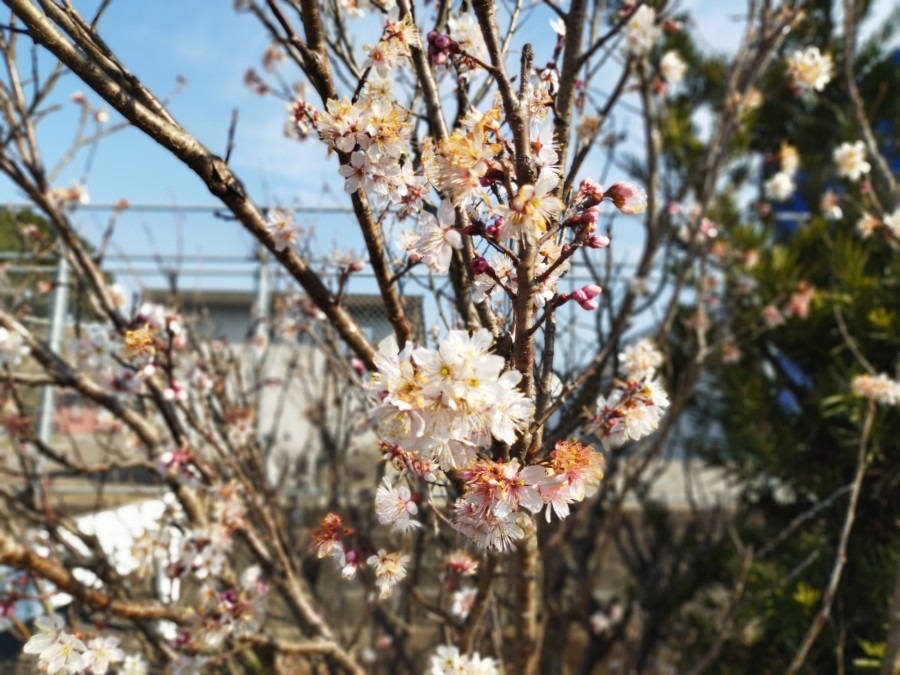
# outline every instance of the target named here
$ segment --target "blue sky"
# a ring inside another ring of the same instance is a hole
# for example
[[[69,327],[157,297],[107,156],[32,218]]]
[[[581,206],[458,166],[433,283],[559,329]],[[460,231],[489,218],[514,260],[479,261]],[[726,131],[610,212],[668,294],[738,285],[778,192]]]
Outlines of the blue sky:
[[[322,144],[312,140],[300,143],[283,138],[282,129],[286,114],[282,101],[252,95],[242,82],[248,67],[260,68],[260,59],[268,41],[260,25],[250,15],[233,12],[231,0],[157,0],[148,2],[114,1],[100,24],[101,33],[126,66],[162,97],[175,89],[178,76],[186,77],[186,84],[170,105],[175,118],[212,150],[224,154],[231,111],[238,107],[240,116],[232,165],[257,203],[330,207],[347,205],[334,159],[327,159]],[[88,183],[93,203],[113,203],[122,198],[140,204],[215,204],[199,180],[141,133],[130,128],[101,143],[93,160]],[[114,241],[120,251],[133,254],[182,252],[189,260],[206,255],[247,255],[252,249],[252,240],[235,224],[204,214],[124,214]],[[715,50],[727,50],[736,44],[742,26],[732,4],[715,0],[688,0],[680,5],[693,13],[702,43]],[[49,158],[62,152],[73,132],[78,107],[67,100],[74,91],[84,91],[93,104],[108,107],[73,76],[66,77],[57,88],[62,108],[39,128],[45,154]],[[349,219],[338,215],[304,216],[304,225],[316,227],[322,247],[361,248],[361,244]],[[541,9],[526,28],[525,37],[534,42],[538,61],[548,56],[552,46],[545,10]],[[83,212],[76,217],[88,239],[98,239],[106,224],[106,214]],[[59,182],[65,186],[84,172],[85,155],[81,156]],[[0,200],[18,202],[22,198],[4,179],[0,183]],[[74,3],[88,15],[97,1]],[[885,15],[892,3],[881,0],[877,14]],[[113,113],[111,123],[120,119]]]

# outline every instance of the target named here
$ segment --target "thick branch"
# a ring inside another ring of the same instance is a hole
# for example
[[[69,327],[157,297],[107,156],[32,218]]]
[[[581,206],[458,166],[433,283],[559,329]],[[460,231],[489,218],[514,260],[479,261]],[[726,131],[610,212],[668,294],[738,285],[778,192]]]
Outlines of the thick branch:
[[[368,366],[372,367],[373,349],[355,322],[304,259],[293,249],[278,250],[275,241],[267,230],[266,220],[258,208],[246,195],[241,183],[221,158],[212,153],[181,127],[157,114],[132,96],[65,38],[47,17],[38,10],[30,0],[3,0],[29,28],[33,38],[49,50],[127,119],[172,153],[194,171],[212,193],[222,201],[243,226],[266,246],[300,284],[319,308],[329,319],[344,340]]]
[[[114,599],[99,590],[88,588],[76,579],[71,572],[61,565],[30,550],[13,540],[11,536],[0,528],[0,563],[18,569],[31,571],[37,576],[54,584],[59,591],[67,593],[83,602],[92,609],[106,611],[120,617],[141,621],[167,620],[182,625],[192,623],[196,615],[192,608],[166,605],[156,602],[136,602]]]

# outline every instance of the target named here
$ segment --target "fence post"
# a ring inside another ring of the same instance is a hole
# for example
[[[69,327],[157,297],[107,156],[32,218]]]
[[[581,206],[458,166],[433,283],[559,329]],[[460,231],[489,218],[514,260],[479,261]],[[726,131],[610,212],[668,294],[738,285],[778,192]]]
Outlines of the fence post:
[[[68,290],[70,271],[64,248],[60,242],[60,252],[57,267],[49,322],[48,345],[53,352],[58,354],[62,346],[67,308]],[[38,439],[45,444],[51,444],[56,400],[56,388],[51,385],[44,385],[41,390],[38,423]],[[34,495],[36,499],[42,495],[42,476],[45,470],[46,458],[38,452],[35,464]]]

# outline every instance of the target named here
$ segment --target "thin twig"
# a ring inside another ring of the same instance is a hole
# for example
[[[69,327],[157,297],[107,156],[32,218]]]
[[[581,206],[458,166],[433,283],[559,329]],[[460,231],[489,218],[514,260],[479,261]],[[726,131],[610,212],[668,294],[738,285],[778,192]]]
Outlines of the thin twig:
[[[857,467],[843,528],[841,534],[830,579],[822,598],[821,606],[805,636],[787,671],[787,675],[795,675],[803,665],[815,641],[827,622],[833,602],[839,586],[843,570],[847,561],[847,546],[855,518],[858,501],[867,467],[866,450],[874,421],[876,406],[874,399],[869,401],[858,450]]]

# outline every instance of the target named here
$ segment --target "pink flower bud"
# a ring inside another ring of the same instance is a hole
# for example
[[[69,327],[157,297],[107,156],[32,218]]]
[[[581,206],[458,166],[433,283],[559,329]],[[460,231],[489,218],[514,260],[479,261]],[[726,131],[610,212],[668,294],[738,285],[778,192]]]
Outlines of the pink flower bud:
[[[495,239],[499,238],[500,234],[505,223],[505,219],[501,218],[496,219],[493,224],[492,224],[486,228],[485,233],[488,237]]]
[[[603,192],[602,186],[589,179],[583,179],[580,185],[577,196],[575,201],[583,201],[590,205],[598,204],[603,198],[604,193]]]
[[[360,376],[364,375],[366,370],[365,364],[361,360],[357,358],[353,358],[350,360],[350,364],[356,374]]]
[[[596,300],[590,299],[579,303],[582,308],[587,311],[591,311],[595,310],[599,307],[599,303]]]
[[[585,302],[589,299],[587,295],[583,289],[579,289],[571,293],[570,298],[581,304]]]
[[[474,275],[478,275],[486,273],[490,266],[486,259],[480,256],[473,259],[470,264],[470,269]]]
[[[670,19],[666,19],[663,23],[663,29],[666,33],[670,34],[674,34],[680,32],[683,28],[683,22]]]
[[[600,214],[600,209],[596,206],[592,206],[585,211],[582,215],[582,221],[586,224],[591,225],[595,225],[599,218]]]
[[[585,245],[590,248],[601,249],[609,247],[611,243],[610,238],[604,235],[593,234],[585,241]]]
[[[632,215],[642,213],[647,207],[647,196],[644,190],[633,184],[620,182],[611,186],[605,193],[605,197],[614,203],[617,208],[623,213],[627,215]]]
[[[592,284],[584,286],[581,290],[583,291],[587,298],[592,299],[602,293],[602,288],[598,285]]]

